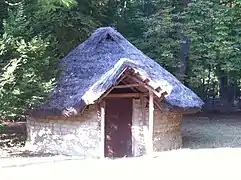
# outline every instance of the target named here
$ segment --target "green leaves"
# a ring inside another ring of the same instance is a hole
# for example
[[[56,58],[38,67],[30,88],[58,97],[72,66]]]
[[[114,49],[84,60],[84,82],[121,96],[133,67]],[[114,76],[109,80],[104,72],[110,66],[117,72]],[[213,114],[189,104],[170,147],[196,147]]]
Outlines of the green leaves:
[[[179,13],[177,8],[183,9],[179,3],[175,4],[175,2],[170,2],[166,2],[158,3],[156,9],[151,16],[143,18],[143,21],[145,25],[145,30],[143,34],[143,41],[135,44],[145,52],[151,57],[159,62],[163,66],[173,73],[177,73],[179,66],[179,54],[181,41],[183,40],[182,31],[182,23],[181,25],[182,18],[178,16]]]
[[[76,0],[38,0],[39,5],[42,7],[43,11],[49,12],[53,12],[62,7],[68,8],[71,9],[71,8],[76,6],[77,4]]]
[[[21,40],[11,39],[15,42],[9,45],[15,45],[8,49],[10,50],[14,50],[15,54],[13,59],[9,59],[9,62],[2,69],[2,73],[0,77],[0,105],[1,107],[0,112],[1,116],[5,116],[9,117],[23,114],[25,109],[38,104],[44,100],[44,97],[46,97],[51,89],[54,81],[53,77],[54,77],[56,72],[53,67],[49,66],[51,60],[55,60],[45,53],[49,43],[39,37],[35,37],[28,42],[22,39]],[[53,73],[47,78],[45,74],[46,70],[46,66]]]
[[[59,60],[73,48],[88,37],[91,32],[104,21],[105,18],[103,14],[105,7],[91,0],[21,0],[16,4],[8,8],[7,15],[3,21],[3,34],[0,38],[0,108],[0,117],[6,117],[11,118],[23,116],[26,109],[35,107],[47,100],[53,87],[55,86],[55,79],[58,73],[56,66]]]
[[[219,77],[224,74],[239,81],[241,76],[241,25],[240,2],[234,1],[199,0],[193,1],[186,6],[186,1],[170,0],[159,1],[155,0],[146,0],[142,1],[136,0],[47,0],[20,0],[16,3],[8,4],[4,3],[0,5],[0,69],[0,116],[22,116],[25,110],[36,106],[47,99],[50,91],[54,86],[57,75],[56,66],[59,60],[80,43],[86,39],[95,28],[102,26],[114,26],[141,50],[177,76],[181,80],[200,92],[212,82],[218,83]]]
[[[228,73],[235,70],[235,64],[241,59],[236,55],[240,54],[240,49],[236,48],[235,49],[235,45],[240,44],[240,36],[238,39],[237,33],[232,29],[240,29],[241,27],[240,25],[236,26],[236,20],[241,21],[240,18],[236,19],[236,9],[231,7],[222,5],[217,1],[209,2],[211,1],[200,1],[200,0],[190,4],[185,14],[186,23],[185,28],[186,33],[192,41],[192,48],[190,60],[194,62],[199,60],[198,55],[201,59],[204,53],[210,62],[217,64],[219,64],[221,69]],[[237,57],[236,61],[234,57]]]
[[[236,7],[235,2],[231,5],[228,3],[221,3],[217,1],[198,0],[190,4],[184,13],[182,13],[185,20],[184,33],[188,36],[191,41],[191,46],[189,60],[189,75],[188,80],[191,86],[197,86],[199,83],[199,88],[202,88],[202,83],[200,82],[198,83],[195,79],[199,80],[206,79],[207,75],[203,74],[203,72],[208,71],[210,76],[208,78],[212,78],[210,81],[217,81],[222,76],[226,76],[230,79],[240,79],[241,71],[241,63],[240,54],[241,56],[240,41],[241,17],[239,12],[239,8]],[[204,83],[208,83],[205,80]],[[212,77],[210,75],[211,72]]]

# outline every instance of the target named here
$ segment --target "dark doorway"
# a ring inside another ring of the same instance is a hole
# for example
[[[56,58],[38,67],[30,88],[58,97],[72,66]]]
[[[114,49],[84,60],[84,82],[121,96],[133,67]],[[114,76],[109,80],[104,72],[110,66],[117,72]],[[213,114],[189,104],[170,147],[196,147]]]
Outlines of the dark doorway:
[[[128,98],[124,98],[122,99],[107,99],[106,102],[105,123],[105,156],[108,157],[128,157],[132,155],[132,135],[131,131],[132,121],[132,99]]]

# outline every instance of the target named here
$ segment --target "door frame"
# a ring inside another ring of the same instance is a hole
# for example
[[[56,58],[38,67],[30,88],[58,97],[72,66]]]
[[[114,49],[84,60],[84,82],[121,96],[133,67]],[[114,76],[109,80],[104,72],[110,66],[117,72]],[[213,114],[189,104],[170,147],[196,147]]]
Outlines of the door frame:
[[[153,151],[153,129],[154,123],[153,125],[154,115],[154,100],[153,93],[150,89],[149,91],[149,109],[147,135],[145,145],[147,155],[152,155]],[[105,113],[106,109],[105,104],[105,99],[102,99],[98,104],[100,108],[100,130],[101,139],[100,146],[100,153],[99,157],[101,158],[105,158]],[[141,109],[142,111],[142,115],[143,123],[145,119],[144,108],[144,107],[143,104]],[[133,122],[133,113],[132,115],[132,124]],[[133,108],[135,108],[136,107],[132,107],[132,114],[133,112]],[[131,132],[133,138],[133,133],[131,130]],[[134,98],[130,96],[129,98],[133,98],[132,99]],[[132,146],[134,145],[132,141]],[[134,153],[132,149],[132,154]],[[144,97],[140,98],[141,99]],[[142,101],[141,104],[143,103]]]

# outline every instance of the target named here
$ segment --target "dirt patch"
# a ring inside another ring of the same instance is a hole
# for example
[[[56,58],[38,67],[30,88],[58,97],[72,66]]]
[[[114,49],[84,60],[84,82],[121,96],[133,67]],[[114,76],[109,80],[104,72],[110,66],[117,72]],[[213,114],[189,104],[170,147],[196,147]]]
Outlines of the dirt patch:
[[[26,122],[3,122],[1,123],[0,134],[0,158],[19,157],[46,157],[53,156],[53,154],[45,153],[38,153],[25,150],[24,148],[27,137]]]
[[[226,180],[230,179],[235,180],[240,180],[241,178],[240,170],[241,160],[241,148],[220,148],[216,149],[207,149],[203,150],[199,149],[191,150],[190,149],[176,150],[159,153],[156,158],[148,157],[123,158],[114,160],[104,159],[100,160],[94,159],[80,159],[64,157],[23,158],[22,157],[1,159],[0,163],[1,179],[18,180],[22,179],[26,180],[39,179],[69,179],[73,180],[86,179],[115,179],[119,180],[128,179],[158,179],[171,180],[175,179],[196,180],[215,179]]]
[[[17,146],[15,145],[23,146],[26,139],[26,123],[24,122],[5,122],[4,124],[3,122],[0,131],[0,147],[6,146],[8,147]]]
[[[24,145],[25,145],[26,137],[26,126],[25,122],[3,122],[2,124],[1,122],[0,135],[0,157],[3,157],[14,156],[15,152],[19,153]]]

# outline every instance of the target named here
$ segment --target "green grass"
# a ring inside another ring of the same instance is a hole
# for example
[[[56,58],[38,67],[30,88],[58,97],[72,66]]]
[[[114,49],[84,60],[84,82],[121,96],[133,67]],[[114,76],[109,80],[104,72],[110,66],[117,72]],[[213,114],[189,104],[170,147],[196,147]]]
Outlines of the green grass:
[[[238,148],[236,147],[241,147],[241,117],[236,115],[237,116],[218,116],[211,120],[206,117],[196,117],[182,120],[182,128],[181,126],[182,132],[183,144],[184,148],[198,149],[207,148],[233,147]]]

